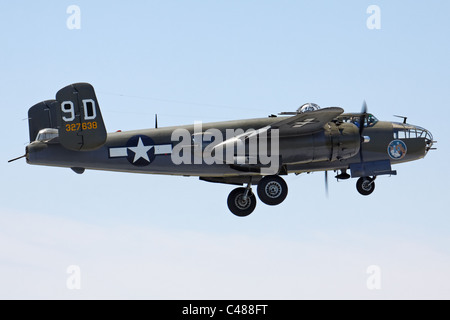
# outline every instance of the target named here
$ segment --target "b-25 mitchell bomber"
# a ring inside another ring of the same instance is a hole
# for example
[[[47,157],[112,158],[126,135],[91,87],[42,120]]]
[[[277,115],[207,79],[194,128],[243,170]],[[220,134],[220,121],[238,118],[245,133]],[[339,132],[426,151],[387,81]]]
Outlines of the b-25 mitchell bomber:
[[[254,211],[257,200],[252,190],[253,185],[257,185],[257,195],[263,203],[273,206],[282,203],[288,194],[288,187],[282,176],[307,172],[324,171],[326,187],[328,182],[327,171],[335,171],[337,179],[358,178],[356,186],[359,193],[366,196],[374,191],[376,177],[383,175],[396,175],[392,165],[424,158],[435,142],[430,132],[422,127],[406,124],[406,116],[403,123],[380,121],[368,111],[365,102],[360,113],[346,113],[339,107],[322,108],[312,103],[303,104],[296,112],[284,112],[264,118],[220,122],[160,128],[155,123],[155,128],[123,132],[107,133],[94,89],[89,83],[76,83],[65,87],[57,92],[56,99],[43,101],[31,107],[28,112],[30,142],[26,147],[25,155],[10,161],[25,157],[28,164],[71,168],[75,173],[82,174],[86,169],[186,176],[197,176],[203,181],[241,186],[231,191],[227,201],[230,211],[237,216],[246,216]]]

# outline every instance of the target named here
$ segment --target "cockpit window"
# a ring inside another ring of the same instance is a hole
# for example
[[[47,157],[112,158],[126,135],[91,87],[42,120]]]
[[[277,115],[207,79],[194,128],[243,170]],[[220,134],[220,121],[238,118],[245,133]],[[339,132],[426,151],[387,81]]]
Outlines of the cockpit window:
[[[374,116],[371,114],[369,114],[367,118],[367,122],[366,126],[370,127],[374,125],[378,122],[378,119]]]
[[[360,127],[361,115],[359,114],[348,114],[340,117],[338,118],[343,122],[352,123],[358,127],[359,128]],[[378,121],[378,119],[372,114],[368,114],[365,118],[364,127],[371,127],[375,125]]]

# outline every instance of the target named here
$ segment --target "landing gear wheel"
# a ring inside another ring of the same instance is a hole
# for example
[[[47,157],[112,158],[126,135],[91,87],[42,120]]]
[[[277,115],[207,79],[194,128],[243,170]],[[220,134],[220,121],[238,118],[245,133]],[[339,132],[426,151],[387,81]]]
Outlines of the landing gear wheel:
[[[231,192],[228,197],[227,202],[229,210],[235,215],[240,217],[244,217],[250,215],[254,210],[256,206],[256,197],[250,189],[245,200],[244,196],[247,189],[242,187],[241,188],[237,188],[232,191]]]
[[[374,178],[366,177],[362,177],[358,179],[356,186],[359,193],[366,196],[371,194],[374,190],[375,189],[375,185]]]
[[[276,175],[269,175],[271,176],[266,176],[260,180],[258,184],[257,189],[258,196],[262,202],[268,205],[278,205],[284,201],[288,193],[288,188],[286,182],[280,176]]]

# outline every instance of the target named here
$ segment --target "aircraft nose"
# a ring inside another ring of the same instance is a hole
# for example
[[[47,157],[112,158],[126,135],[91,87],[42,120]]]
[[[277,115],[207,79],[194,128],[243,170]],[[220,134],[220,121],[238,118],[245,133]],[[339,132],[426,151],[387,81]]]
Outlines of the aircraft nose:
[[[432,148],[433,144],[437,142],[433,140],[433,137],[430,131],[426,129],[420,127],[416,127],[416,132],[419,133],[422,131],[422,133],[421,135],[425,138],[426,148],[426,153],[430,150],[434,150],[437,148]]]

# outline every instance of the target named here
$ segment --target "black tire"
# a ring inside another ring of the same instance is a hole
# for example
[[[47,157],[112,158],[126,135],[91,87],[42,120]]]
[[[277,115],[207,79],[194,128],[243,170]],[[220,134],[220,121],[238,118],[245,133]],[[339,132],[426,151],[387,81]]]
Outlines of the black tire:
[[[268,205],[278,205],[282,203],[285,199],[288,193],[288,188],[286,183],[283,178],[277,175],[269,175],[271,176],[266,176],[260,180],[257,187],[257,191],[259,199],[264,203]]]
[[[358,191],[361,195],[365,195],[365,196],[369,195],[374,191],[375,187],[375,183],[373,178],[367,177],[362,177],[358,179],[356,186]]]
[[[254,210],[256,206],[256,198],[252,191],[249,191],[247,198],[247,201],[243,202],[242,199],[247,188],[240,187],[242,188],[237,188],[230,192],[227,201],[228,207],[231,212],[235,215],[240,217],[244,217],[250,215]]]

